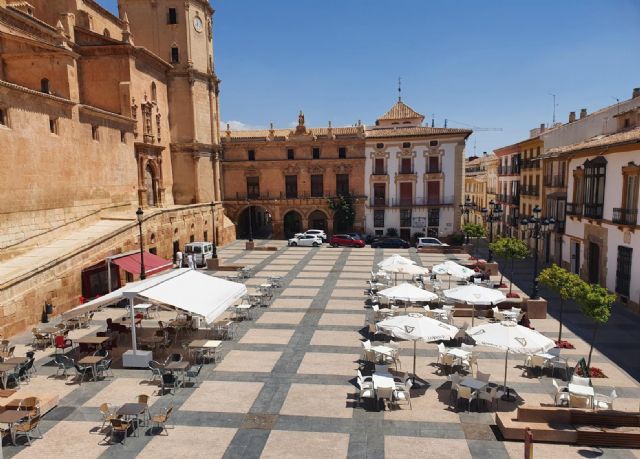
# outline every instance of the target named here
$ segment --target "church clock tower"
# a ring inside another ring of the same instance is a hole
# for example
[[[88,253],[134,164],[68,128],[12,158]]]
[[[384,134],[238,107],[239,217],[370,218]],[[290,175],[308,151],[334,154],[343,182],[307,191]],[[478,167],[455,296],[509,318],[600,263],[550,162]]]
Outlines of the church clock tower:
[[[127,17],[135,45],[144,47],[168,62],[173,66],[168,75],[168,87],[170,118],[172,171],[174,200],[176,204],[186,204],[221,201],[220,168],[219,106],[218,98],[220,81],[214,72],[213,49],[213,9],[207,0],[119,0],[118,5],[121,18]]]

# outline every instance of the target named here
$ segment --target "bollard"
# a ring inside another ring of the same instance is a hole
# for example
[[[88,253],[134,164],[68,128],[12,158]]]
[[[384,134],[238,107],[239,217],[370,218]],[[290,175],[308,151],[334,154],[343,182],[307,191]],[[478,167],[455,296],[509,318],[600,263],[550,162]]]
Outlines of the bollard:
[[[524,459],[533,459],[533,436],[530,428],[528,426],[525,430],[524,447]]]

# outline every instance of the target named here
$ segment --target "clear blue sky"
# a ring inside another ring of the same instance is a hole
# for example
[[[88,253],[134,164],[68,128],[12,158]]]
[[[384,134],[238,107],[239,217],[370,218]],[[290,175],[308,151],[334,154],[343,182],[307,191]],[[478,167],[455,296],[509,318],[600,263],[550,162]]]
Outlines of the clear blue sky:
[[[402,100],[429,118],[435,113],[436,126],[441,126],[445,118],[473,126],[503,128],[503,132],[480,132],[469,139],[467,155],[474,153],[474,138],[478,154],[524,139],[530,129],[552,121],[553,102],[549,92],[557,95],[557,120],[566,121],[570,112],[586,108],[590,111],[630,98],[633,87],[640,87],[640,0],[435,1],[417,0],[305,0],[214,0],[214,36],[216,71],[221,81],[221,120],[265,127],[272,120],[277,127],[286,127],[295,121],[299,109],[303,109],[309,126],[325,126],[330,119],[335,126],[375,122],[397,99],[397,77],[402,76]],[[102,4],[115,12],[116,0],[98,0]],[[449,127],[465,127],[450,120]]]

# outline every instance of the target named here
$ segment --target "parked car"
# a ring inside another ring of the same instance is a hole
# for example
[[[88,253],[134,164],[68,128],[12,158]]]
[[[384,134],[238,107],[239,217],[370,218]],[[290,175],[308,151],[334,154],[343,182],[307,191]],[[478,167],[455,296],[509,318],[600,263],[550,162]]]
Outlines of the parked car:
[[[365,247],[365,243],[362,239],[356,238],[348,234],[338,234],[332,236],[329,241],[330,247],[340,247],[338,246],[347,247]]]
[[[365,241],[365,237],[361,234],[357,232],[346,232],[348,233],[343,233],[345,234],[352,237],[352,238]]]
[[[308,246],[317,247],[321,246],[323,242],[322,239],[314,235],[301,234],[292,238],[288,240],[288,246]]]
[[[324,230],[310,229],[302,233],[297,233],[293,236],[296,237],[303,235],[311,235],[319,237],[322,241],[322,242],[326,242],[327,240],[327,236]]]
[[[371,244],[371,248],[409,248],[412,246],[408,242],[400,238],[392,237],[387,238],[379,239],[374,240]]]
[[[184,253],[187,255],[193,254],[194,260],[196,266],[206,266],[206,260],[213,258],[213,244],[210,242],[192,242],[185,245]]]
[[[430,237],[419,237],[416,243],[416,247],[418,248],[427,247],[447,247],[450,245],[440,241],[439,239]]]

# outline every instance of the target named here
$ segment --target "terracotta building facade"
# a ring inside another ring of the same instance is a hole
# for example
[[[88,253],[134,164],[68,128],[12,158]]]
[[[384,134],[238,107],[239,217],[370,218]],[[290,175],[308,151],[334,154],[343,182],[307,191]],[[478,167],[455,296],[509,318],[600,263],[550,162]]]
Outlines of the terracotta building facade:
[[[334,128],[330,124],[323,128],[310,128],[305,125],[304,115],[301,111],[297,127],[293,129],[273,129],[254,131],[232,131],[228,128],[221,138],[224,149],[223,176],[225,210],[236,226],[238,238],[248,238],[250,227],[252,237],[268,237],[283,238],[308,229],[323,229],[329,233],[351,230],[362,231],[364,224],[364,126]],[[345,197],[355,213],[353,225],[348,225],[338,217],[330,202],[339,196]]]
[[[5,308],[0,317],[0,329],[7,331],[23,328],[39,320],[44,301],[53,301],[60,311],[75,306],[83,290],[83,272],[104,262],[106,257],[135,248],[136,207],[144,209],[144,241],[147,247],[168,259],[187,241],[207,239],[221,245],[235,238],[235,231],[221,204],[220,143],[218,105],[219,82],[213,67],[212,21],[213,11],[207,0],[167,1],[119,0],[119,16],[112,15],[93,0],[33,0],[16,2],[0,0],[0,197],[0,269],[0,302]],[[56,257],[67,261],[53,269],[42,256],[34,257],[29,268],[19,265],[21,257],[49,246],[68,247]],[[83,244],[55,244],[58,239],[67,241],[82,238]]]

